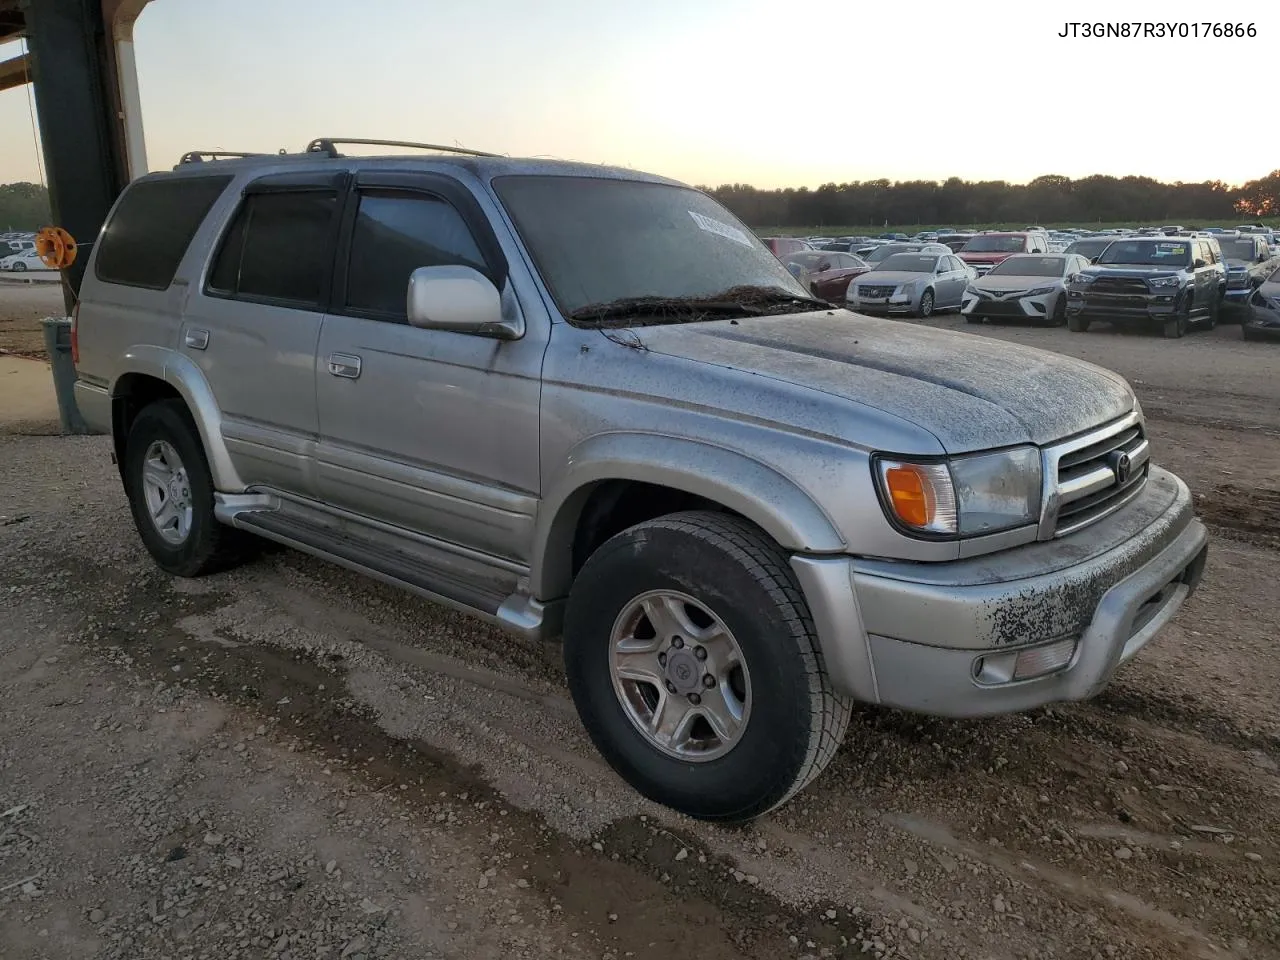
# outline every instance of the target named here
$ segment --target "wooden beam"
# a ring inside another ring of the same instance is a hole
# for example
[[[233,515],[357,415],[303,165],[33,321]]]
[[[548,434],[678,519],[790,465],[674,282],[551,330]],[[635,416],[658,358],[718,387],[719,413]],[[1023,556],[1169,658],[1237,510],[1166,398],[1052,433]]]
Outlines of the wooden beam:
[[[28,55],[24,55],[0,63],[0,91],[24,85],[30,78],[30,64]]]

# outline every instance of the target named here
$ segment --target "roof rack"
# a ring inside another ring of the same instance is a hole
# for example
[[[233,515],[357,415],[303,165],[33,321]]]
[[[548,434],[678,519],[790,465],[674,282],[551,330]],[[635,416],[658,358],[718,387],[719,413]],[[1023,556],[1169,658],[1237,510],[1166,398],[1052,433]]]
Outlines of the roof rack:
[[[202,162],[206,160],[231,159],[239,159],[251,157],[269,156],[265,153],[259,153],[224,151],[190,151],[183,154],[179,161],[179,165]]]
[[[480,157],[496,157],[501,155],[492,153],[451,146],[405,141],[352,138],[316,138],[306,148],[306,153],[325,153],[332,157],[341,157],[335,146],[339,144],[377,146],[400,147],[429,150]]]

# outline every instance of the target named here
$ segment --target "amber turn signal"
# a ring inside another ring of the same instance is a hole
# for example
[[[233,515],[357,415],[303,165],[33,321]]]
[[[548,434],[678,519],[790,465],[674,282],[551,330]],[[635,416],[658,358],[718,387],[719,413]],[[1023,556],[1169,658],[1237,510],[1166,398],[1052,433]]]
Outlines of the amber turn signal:
[[[893,514],[902,524],[914,530],[942,534],[954,534],[957,528],[956,501],[949,470],[945,464],[936,463],[924,464],[881,461],[881,477],[886,499]]]

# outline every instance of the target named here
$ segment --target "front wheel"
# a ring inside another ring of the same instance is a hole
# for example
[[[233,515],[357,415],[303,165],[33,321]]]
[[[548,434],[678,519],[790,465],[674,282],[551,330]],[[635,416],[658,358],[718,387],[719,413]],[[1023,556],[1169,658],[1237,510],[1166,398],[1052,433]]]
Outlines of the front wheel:
[[[625,780],[646,797],[700,819],[737,823],[757,817],[785,802],[821,772],[834,755],[850,720],[851,700],[833,690],[822,659],[811,616],[783,551],[756,527],[737,517],[697,510],[671,515],[632,527],[605,543],[587,560],[570,593],[564,635],[564,655],[570,690],[581,718],[597,749]]]
[[[1210,303],[1206,320],[1206,328],[1210,330],[1215,329],[1218,324],[1222,305],[1220,300],[1214,299]]]
[[[966,322],[970,324],[982,324],[986,318],[982,315],[972,314],[973,313],[965,315]]]
[[[1162,336],[1167,339],[1173,339],[1182,338],[1186,333],[1189,326],[1193,303],[1193,296],[1189,292],[1183,299],[1181,306],[1177,310],[1176,316],[1164,322],[1162,328]]]
[[[1059,296],[1050,318],[1051,325],[1056,326],[1062,326],[1066,321],[1066,308],[1067,304],[1066,295],[1064,294]]]
[[[19,261],[14,263],[11,269],[15,272],[25,272],[27,268],[24,262]]]
[[[1067,327],[1070,332],[1087,332],[1091,326],[1091,321],[1078,315],[1067,317]]]
[[[922,294],[916,310],[916,316],[920,318],[928,318],[934,313],[935,297],[933,290],[926,290]]]

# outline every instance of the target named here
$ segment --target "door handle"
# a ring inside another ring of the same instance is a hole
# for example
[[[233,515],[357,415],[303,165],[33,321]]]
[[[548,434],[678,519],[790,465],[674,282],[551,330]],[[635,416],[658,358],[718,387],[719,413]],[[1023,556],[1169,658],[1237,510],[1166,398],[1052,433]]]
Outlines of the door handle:
[[[355,379],[359,377],[361,370],[361,358],[355,355],[339,353],[329,355],[328,362],[328,371],[333,376],[351,379]]]
[[[188,328],[184,334],[184,344],[188,347],[197,350],[203,350],[207,348],[209,341],[209,332],[206,330]]]

